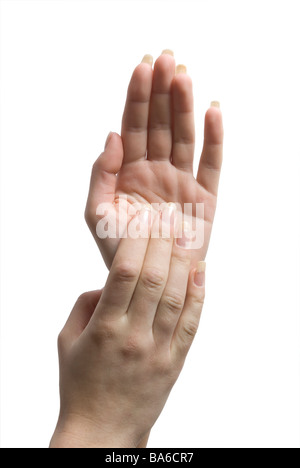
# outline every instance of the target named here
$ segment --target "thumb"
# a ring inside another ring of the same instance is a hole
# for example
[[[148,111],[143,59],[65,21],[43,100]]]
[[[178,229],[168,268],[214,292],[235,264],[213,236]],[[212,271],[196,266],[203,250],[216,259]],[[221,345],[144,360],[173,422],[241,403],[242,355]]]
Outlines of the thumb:
[[[99,171],[103,170],[111,174],[116,175],[120,169],[122,164],[123,158],[123,145],[121,137],[118,133],[114,132],[110,132],[107,137],[105,144],[104,152],[99,156],[94,165]]]
[[[100,299],[102,293],[102,289],[100,290],[91,291],[81,294],[77,300],[59,336],[59,347],[63,348],[72,344],[81,334],[88,324]]]
[[[110,203],[114,202],[116,182],[116,175],[120,170],[122,165],[124,152],[123,149],[123,145],[121,137],[118,133],[110,132],[105,143],[105,149],[94,163],[91,176],[89,192],[86,209],[86,218],[89,223],[95,217],[96,209],[99,203]]]

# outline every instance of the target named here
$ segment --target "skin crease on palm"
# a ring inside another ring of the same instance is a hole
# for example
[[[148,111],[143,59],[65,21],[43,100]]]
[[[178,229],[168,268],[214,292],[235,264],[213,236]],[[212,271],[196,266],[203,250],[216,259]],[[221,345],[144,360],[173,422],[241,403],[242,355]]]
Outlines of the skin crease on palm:
[[[94,163],[85,214],[86,221],[94,237],[108,268],[110,268],[119,243],[119,238],[100,239],[97,235],[96,228],[99,217],[96,213],[97,207],[100,203],[109,203],[118,214],[118,197],[127,196],[129,203],[157,203],[166,202],[181,203],[204,204],[204,242],[202,248],[192,251],[192,266],[196,265],[197,261],[204,260],[207,252],[216,206],[218,184],[222,161],[223,129],[221,111],[215,101],[205,114],[203,147],[196,178],[193,174],[193,165],[195,141],[194,109],[192,83],[184,65],[177,66],[172,52],[166,49],[158,58],[152,68],[152,57],[147,55],[135,69],[129,84],[122,122],[121,136],[116,133],[109,134],[104,151]]]

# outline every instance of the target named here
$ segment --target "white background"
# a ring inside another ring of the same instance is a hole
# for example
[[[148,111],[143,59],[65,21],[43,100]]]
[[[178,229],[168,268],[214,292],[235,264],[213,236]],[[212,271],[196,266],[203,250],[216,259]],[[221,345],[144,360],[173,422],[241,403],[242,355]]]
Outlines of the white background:
[[[182,373],[161,416],[152,431],[149,447],[299,447],[299,115],[299,1],[293,1],[87,1],[9,1],[1,1],[1,210],[2,268],[1,307],[1,391],[2,447],[47,447],[54,428],[58,412],[58,374],[56,338],[79,294],[102,286],[108,273],[84,222],[83,215],[92,163],[102,150],[108,131],[119,131],[128,82],[134,68],[146,52],[156,57],[166,48],[174,49],[177,62],[186,64],[194,83],[197,135],[196,160],[201,153],[204,114],[211,100],[220,100],[224,116],[225,136],[224,162],[218,208],[207,261],[207,297],[199,332]]]

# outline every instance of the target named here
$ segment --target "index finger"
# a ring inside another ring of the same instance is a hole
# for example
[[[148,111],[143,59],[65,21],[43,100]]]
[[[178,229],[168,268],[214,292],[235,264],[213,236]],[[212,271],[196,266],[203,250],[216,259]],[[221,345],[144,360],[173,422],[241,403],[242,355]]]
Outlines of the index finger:
[[[121,239],[120,243],[112,264],[109,275],[100,300],[96,308],[94,315],[101,316],[102,319],[111,321],[116,320],[126,313],[140,275],[149,240],[149,227],[151,215],[149,210],[143,208],[138,216],[133,218],[128,225],[128,234],[126,238]],[[138,223],[139,230],[141,237],[132,236],[134,223]]]

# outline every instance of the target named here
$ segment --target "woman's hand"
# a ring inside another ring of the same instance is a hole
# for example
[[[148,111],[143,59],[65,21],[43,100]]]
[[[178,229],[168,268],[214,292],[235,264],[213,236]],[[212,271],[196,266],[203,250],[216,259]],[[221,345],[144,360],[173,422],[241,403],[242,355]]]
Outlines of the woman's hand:
[[[134,71],[129,86],[122,122],[121,136],[116,133],[111,133],[107,140],[104,151],[94,163],[85,214],[86,221],[97,243],[107,267],[110,268],[120,240],[121,235],[102,237],[97,232],[97,224],[103,213],[96,208],[104,205],[112,218],[119,222],[127,211],[126,204],[174,202],[179,204],[183,211],[185,203],[192,204],[194,222],[203,221],[204,236],[201,248],[197,247],[192,253],[191,265],[196,266],[198,260],[204,260],[207,252],[216,206],[218,185],[222,161],[222,151],[223,137],[222,116],[217,102],[212,103],[205,116],[203,149],[196,178],[193,174],[195,135],[192,80],[186,73],[185,67],[181,65],[175,66],[175,59],[170,51],[165,51],[156,61],[153,70],[151,56],[147,55]],[[119,199],[126,198],[125,209],[119,210]],[[203,204],[204,210],[197,213],[196,205]]]
[[[164,221],[171,226],[171,236],[155,238],[150,236],[136,239],[128,238],[122,239],[116,254],[103,292],[96,291],[83,294],[77,301],[65,326],[59,336],[60,384],[61,408],[58,422],[50,447],[137,447],[156,421],[183,366],[186,356],[197,330],[204,298],[204,262],[199,262],[198,267],[190,269],[191,251],[183,248],[174,239],[174,213],[169,206],[167,216],[163,216]],[[140,225],[153,233],[153,224],[149,220],[150,212],[146,210],[139,214]]]

